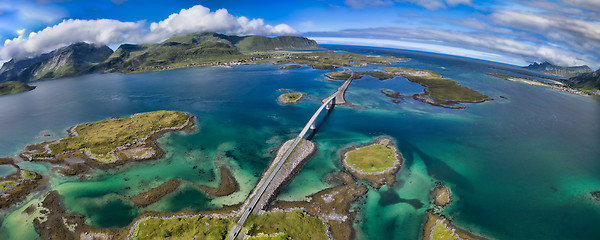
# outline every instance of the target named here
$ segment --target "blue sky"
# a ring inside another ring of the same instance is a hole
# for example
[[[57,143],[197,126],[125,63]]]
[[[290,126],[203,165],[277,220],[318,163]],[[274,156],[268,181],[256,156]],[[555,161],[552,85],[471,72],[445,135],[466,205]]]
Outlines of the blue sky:
[[[520,65],[544,61],[567,66],[586,64],[595,69],[600,68],[600,0],[572,0],[534,1],[514,0],[501,1],[447,0],[311,0],[263,1],[211,1],[173,0],[166,1],[142,0],[0,0],[0,60],[19,59],[33,56],[81,41],[114,46],[124,42],[138,43],[159,42],[173,35],[204,31],[213,31],[229,34],[245,35],[249,34],[270,35],[300,35],[315,39],[320,43],[378,46],[442,53]]]

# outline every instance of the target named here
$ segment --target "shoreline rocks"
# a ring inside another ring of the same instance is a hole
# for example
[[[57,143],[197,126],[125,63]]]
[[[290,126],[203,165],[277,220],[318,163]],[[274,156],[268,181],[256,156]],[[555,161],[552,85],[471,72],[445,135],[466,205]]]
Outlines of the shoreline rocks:
[[[296,104],[300,102],[307,94],[305,93],[293,92],[289,92],[287,93],[281,94],[277,99],[278,103],[287,105],[292,104]]]
[[[392,139],[387,137],[379,137],[372,142],[364,145],[358,146],[353,146],[349,148],[345,149],[340,152],[343,167],[347,170],[354,176],[359,179],[368,181],[373,188],[379,188],[385,184],[392,186],[395,182],[395,174],[399,171],[404,160],[400,152],[399,152]],[[390,149],[394,152],[395,158],[393,165],[382,171],[376,172],[366,172],[360,169],[357,169],[347,162],[348,157],[348,153],[359,150],[363,148],[372,146],[377,144],[382,145],[386,148]]]

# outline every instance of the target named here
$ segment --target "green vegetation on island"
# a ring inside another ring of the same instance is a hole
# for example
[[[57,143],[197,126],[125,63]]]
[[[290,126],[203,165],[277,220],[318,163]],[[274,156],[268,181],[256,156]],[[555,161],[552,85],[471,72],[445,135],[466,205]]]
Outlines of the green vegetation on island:
[[[400,168],[402,161],[402,157],[391,139],[386,137],[378,138],[372,143],[362,146],[355,146],[342,151],[342,162],[343,166],[359,179],[364,179],[369,181],[371,185],[377,188],[384,184],[392,185],[395,181],[394,175]]]
[[[26,92],[35,89],[35,86],[31,86],[25,83],[18,81],[6,81],[8,82],[4,82],[0,83],[0,96],[19,93],[22,92]]]
[[[448,108],[459,109],[465,108],[467,107],[456,105],[460,103],[477,103],[491,100],[491,98],[467,87],[461,86],[457,81],[443,77],[439,74],[433,71],[418,69],[391,67],[383,67],[384,70],[390,73],[402,76],[413,82],[418,83],[426,88],[424,94],[416,94],[412,96],[416,100],[434,105]]]
[[[235,220],[234,218],[216,218],[204,216],[194,216],[192,217],[183,217],[159,218],[149,217],[138,222],[133,231],[132,240],[141,239],[162,239],[166,238],[185,239],[225,239],[232,224]],[[288,212],[269,212],[259,215],[250,215],[243,227],[242,234],[251,239],[327,239],[326,233],[327,229],[324,223],[320,218],[307,215],[301,209]]]
[[[279,96],[278,98],[278,102],[279,102],[282,104],[295,104],[297,103],[306,96],[306,93],[292,92],[288,92],[290,93],[285,93]]]
[[[12,186],[16,186],[18,183],[15,181],[2,181],[4,182],[0,182],[0,192],[3,192],[9,189],[8,187]]]
[[[192,124],[192,116],[186,113],[165,110],[153,112],[136,114],[128,118],[119,118],[90,123],[80,124],[70,129],[68,137],[53,142],[40,144],[29,147],[30,151],[26,152],[22,155],[31,159],[55,159],[59,158],[64,154],[78,152],[83,152],[84,157],[96,160],[102,162],[113,162],[119,159],[146,159],[155,155],[158,150],[153,144],[149,144],[147,140],[157,133],[164,131],[175,130],[180,130]]]
[[[398,161],[395,150],[386,146],[386,143],[377,143],[371,145],[358,148],[355,150],[347,152],[345,160],[346,164],[350,166],[354,169],[362,172],[369,173],[375,173],[384,171],[394,166]]]
[[[33,179],[35,176],[35,174],[33,172],[25,170],[21,170],[21,178],[25,180]]]

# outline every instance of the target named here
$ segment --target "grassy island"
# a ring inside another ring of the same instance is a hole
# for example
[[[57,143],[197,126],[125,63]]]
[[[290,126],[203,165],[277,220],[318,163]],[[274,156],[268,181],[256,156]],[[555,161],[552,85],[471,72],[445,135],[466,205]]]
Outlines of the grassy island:
[[[368,180],[373,186],[377,188],[386,183],[390,185],[395,181],[394,175],[399,169],[402,161],[402,157],[391,139],[386,137],[382,137],[377,139],[372,143],[364,146],[354,147],[344,150],[342,154],[342,160],[344,167],[360,179]]]
[[[23,92],[30,91],[36,88],[34,87],[36,86],[31,86],[25,83],[18,81],[6,81],[8,82],[4,82],[0,83],[0,96],[5,95],[13,94]]]
[[[278,98],[278,102],[282,104],[295,104],[297,103],[306,96],[306,93],[292,92],[288,92],[290,93],[285,93],[279,96]]]
[[[97,122],[81,124],[73,127],[69,130],[69,137],[55,141],[27,147],[28,151],[21,155],[29,159],[50,160],[58,159],[68,154],[72,154],[83,153],[81,157],[107,163],[116,161],[120,159],[148,159],[156,156],[159,149],[150,140],[157,134],[168,131],[181,130],[192,125],[192,116],[186,113],[171,111],[158,111],[145,113],[136,114],[128,118],[115,118]]]
[[[418,83],[426,88],[424,94],[417,94],[413,96],[414,99],[423,102],[442,107],[457,109],[467,108],[456,104],[463,103],[477,103],[491,100],[491,98],[467,87],[461,86],[457,81],[443,77],[438,73],[427,70],[407,68],[389,67],[383,67],[384,70],[390,73],[402,76],[413,82]]]
[[[191,217],[181,216],[183,217],[159,218],[149,217],[141,220],[134,227],[133,236],[129,239],[163,239],[168,237],[176,239],[225,239],[232,224],[233,218],[214,218],[206,216],[195,216]],[[269,212],[259,215],[251,215],[247,220],[241,232],[249,239],[327,239],[325,223],[319,218],[305,214],[301,209],[288,212]]]

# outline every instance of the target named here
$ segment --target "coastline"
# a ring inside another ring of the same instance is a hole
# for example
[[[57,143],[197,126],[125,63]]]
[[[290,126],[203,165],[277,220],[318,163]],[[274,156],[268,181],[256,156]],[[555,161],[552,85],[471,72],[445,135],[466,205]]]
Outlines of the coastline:
[[[0,188],[0,209],[7,208],[22,201],[31,193],[44,185],[47,179],[39,173],[22,169],[17,165],[14,162],[11,158],[2,158],[0,162],[4,165],[10,165],[18,170],[14,173],[0,178],[0,183],[13,183],[10,185]]]
[[[297,104],[298,103],[305,97],[308,95],[306,93],[296,92],[289,92],[287,93],[281,94],[277,99],[278,103],[285,105]],[[291,94],[300,94],[300,96],[294,99],[290,100],[288,99],[290,95]]]
[[[156,144],[155,140],[168,132],[181,131],[191,132],[195,126],[195,117],[188,113],[182,112],[187,115],[186,122],[180,126],[176,127],[171,127],[154,130],[142,138],[134,140],[116,148],[109,153],[115,158],[106,162],[95,157],[87,150],[78,149],[61,153],[53,157],[34,157],[33,154],[47,153],[51,152],[49,146],[64,139],[79,136],[75,130],[80,124],[71,127],[67,130],[68,136],[60,139],[34,144],[27,145],[24,152],[20,153],[19,156],[26,161],[43,161],[58,164],[64,163],[67,158],[80,158],[85,160],[85,163],[91,166],[105,169],[133,161],[157,159],[163,156],[163,151]],[[145,154],[141,156],[128,156],[125,151],[130,150],[135,148],[145,148],[147,152],[151,152],[151,154]],[[143,113],[137,113],[130,116],[130,118]]]

